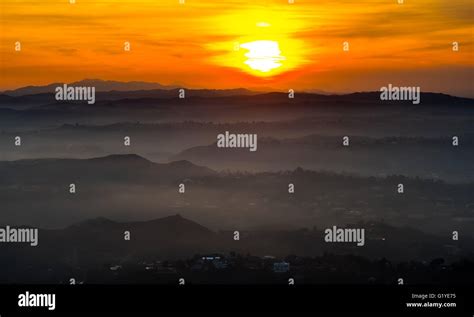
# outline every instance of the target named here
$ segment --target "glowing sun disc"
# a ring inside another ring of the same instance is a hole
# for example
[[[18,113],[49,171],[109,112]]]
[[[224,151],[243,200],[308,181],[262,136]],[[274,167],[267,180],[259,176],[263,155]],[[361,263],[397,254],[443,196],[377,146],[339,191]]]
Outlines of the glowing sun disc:
[[[286,60],[281,54],[278,42],[274,41],[266,40],[259,40],[246,43],[240,45],[241,48],[248,50],[248,52],[244,55],[247,59],[244,63],[248,65],[251,69],[259,71],[265,73],[269,72],[274,69],[281,67],[282,65],[281,61]]]

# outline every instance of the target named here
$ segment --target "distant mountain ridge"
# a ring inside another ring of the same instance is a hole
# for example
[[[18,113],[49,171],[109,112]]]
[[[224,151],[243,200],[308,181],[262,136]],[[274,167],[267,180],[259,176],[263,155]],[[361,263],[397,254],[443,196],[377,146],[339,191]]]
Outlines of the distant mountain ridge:
[[[123,111],[132,111],[143,110],[158,111],[161,119],[163,110],[166,115],[176,114],[175,107],[193,106],[193,108],[204,107],[215,107],[223,111],[229,108],[242,108],[241,116],[247,114],[244,110],[251,110],[250,107],[265,111],[271,111],[271,115],[279,111],[290,110],[294,114],[293,109],[305,110],[328,106],[333,107],[357,108],[364,107],[388,107],[397,106],[415,108],[422,108],[426,106],[439,106],[471,109],[474,105],[474,99],[459,97],[436,93],[421,93],[421,103],[416,105],[409,101],[381,101],[379,92],[368,92],[343,95],[325,95],[296,92],[296,99],[289,99],[287,93],[281,92],[262,93],[249,91],[244,89],[218,90],[198,90],[186,89],[186,98],[182,99],[178,97],[180,93],[178,89],[165,90],[161,89],[153,90],[97,92],[94,105],[83,101],[56,101],[54,93],[44,93],[33,95],[11,96],[0,93],[0,112],[5,115],[34,116],[40,113],[44,116],[51,115],[65,115],[84,114],[84,110],[91,111],[96,115],[102,111],[108,112],[113,109],[119,109]],[[201,115],[205,115],[209,112],[197,111]],[[266,107],[273,109],[262,109]]]
[[[105,99],[145,98],[173,96],[177,96],[177,90],[184,87],[173,85],[163,85],[158,83],[137,81],[124,82],[95,79],[86,79],[84,80],[68,83],[57,82],[46,85],[36,86],[28,86],[0,92],[0,95],[6,95],[1,98],[5,100],[11,99],[7,97],[17,97],[46,94],[49,95],[54,94],[56,87],[66,84],[73,87],[78,86],[95,87],[96,92]],[[201,96],[241,95],[254,94],[258,93],[243,88],[227,89],[190,89],[186,88],[186,90]]]
[[[115,100],[133,98],[169,98],[177,96],[177,90],[181,88],[185,88],[188,96],[209,97],[241,96],[252,95],[263,95],[268,97],[272,95],[287,95],[287,92],[279,92],[273,89],[266,92],[261,90],[251,90],[243,88],[223,89],[197,89],[174,85],[164,85],[152,82],[134,81],[125,82],[96,79],[86,79],[66,84],[70,86],[90,86],[95,88],[98,94],[97,99],[108,100]],[[0,103],[16,100],[14,97],[35,96],[35,98],[54,99],[54,92],[56,87],[63,85],[66,83],[59,82],[46,85],[34,86],[27,86],[0,92]],[[328,98],[333,99],[337,99],[349,97],[354,99],[367,98],[371,99],[375,96],[378,100],[380,93],[377,91],[373,91],[346,93],[332,93],[316,89],[303,89],[295,92],[300,97],[305,96],[318,96],[323,99]],[[450,95],[442,93],[430,92],[422,92],[422,95],[430,101],[434,99],[445,101],[454,98],[472,100],[472,98],[460,97]],[[23,101],[27,101],[31,98],[27,98]]]
[[[96,79],[84,79],[84,80],[68,83],[66,84],[69,86],[91,86],[95,87],[96,91],[121,91],[142,90],[165,89],[172,89],[179,88],[176,86],[168,86],[157,83],[137,81],[122,82]],[[3,94],[11,96],[20,96],[54,92],[56,87],[64,85],[66,83],[58,82],[46,85],[34,86],[28,86],[2,92]]]

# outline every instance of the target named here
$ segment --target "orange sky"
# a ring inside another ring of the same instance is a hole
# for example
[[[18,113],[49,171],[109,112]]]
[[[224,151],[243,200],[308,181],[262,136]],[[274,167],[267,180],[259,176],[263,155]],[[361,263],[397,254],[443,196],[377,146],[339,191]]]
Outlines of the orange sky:
[[[375,90],[388,84],[421,86],[422,91],[435,91],[473,97],[473,0],[406,0],[401,5],[395,0],[332,0],[311,1],[295,0],[294,5],[285,0],[250,1],[236,0],[186,0],[185,5],[176,0],[116,0],[76,0],[75,5],[66,0],[49,0],[35,1],[1,0],[0,48],[1,60],[0,90],[29,85],[37,85],[60,81],[69,82],[89,78],[126,81],[137,80],[181,85],[193,88],[233,88],[238,87],[306,90],[315,89],[336,92]],[[282,58],[280,67],[266,74],[250,69],[246,63],[248,50],[241,48],[241,44],[263,40],[277,42]],[[459,51],[454,52],[451,45],[455,41],[459,42]],[[131,51],[125,51],[123,44],[130,41]],[[343,41],[349,42],[349,51],[343,51]],[[17,40],[21,43],[21,51],[14,51]]]

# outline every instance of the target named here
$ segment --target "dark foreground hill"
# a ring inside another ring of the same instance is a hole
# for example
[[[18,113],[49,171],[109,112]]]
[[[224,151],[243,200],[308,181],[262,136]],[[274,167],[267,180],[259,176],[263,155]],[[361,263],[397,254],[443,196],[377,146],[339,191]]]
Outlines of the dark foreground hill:
[[[474,241],[468,237],[456,242],[448,238],[427,234],[415,229],[403,227],[397,227],[375,222],[360,222],[342,226],[349,228],[365,228],[365,245],[357,246],[353,243],[325,243],[325,228],[315,227],[308,229],[283,230],[279,229],[257,229],[250,231],[241,231],[240,240],[234,240],[234,232],[222,231],[212,231],[193,221],[186,219],[179,215],[176,215],[148,221],[131,222],[117,222],[103,218],[98,218],[81,222],[63,229],[51,230],[39,229],[38,246],[34,247],[24,244],[4,243],[0,244],[0,263],[3,269],[0,275],[12,271],[17,273],[23,270],[45,268],[97,268],[134,263],[174,261],[188,259],[196,255],[237,253],[242,254],[251,254],[261,258],[270,258],[281,259],[291,255],[311,257],[320,256],[326,253],[341,254],[349,254],[374,259],[388,258],[394,261],[429,261],[440,256],[448,262],[470,256],[474,250]]]

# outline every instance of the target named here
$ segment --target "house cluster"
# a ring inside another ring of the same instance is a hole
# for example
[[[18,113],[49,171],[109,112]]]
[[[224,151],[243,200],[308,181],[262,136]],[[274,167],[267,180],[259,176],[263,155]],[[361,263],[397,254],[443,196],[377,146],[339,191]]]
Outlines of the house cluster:
[[[221,254],[216,254],[204,255],[199,257],[195,257],[192,262],[191,269],[193,271],[225,270],[226,269],[240,267],[249,270],[264,270],[271,271],[275,273],[286,273],[290,271],[290,264],[273,256],[265,256],[261,257],[257,256],[237,256],[231,253],[231,255],[227,257]]]

